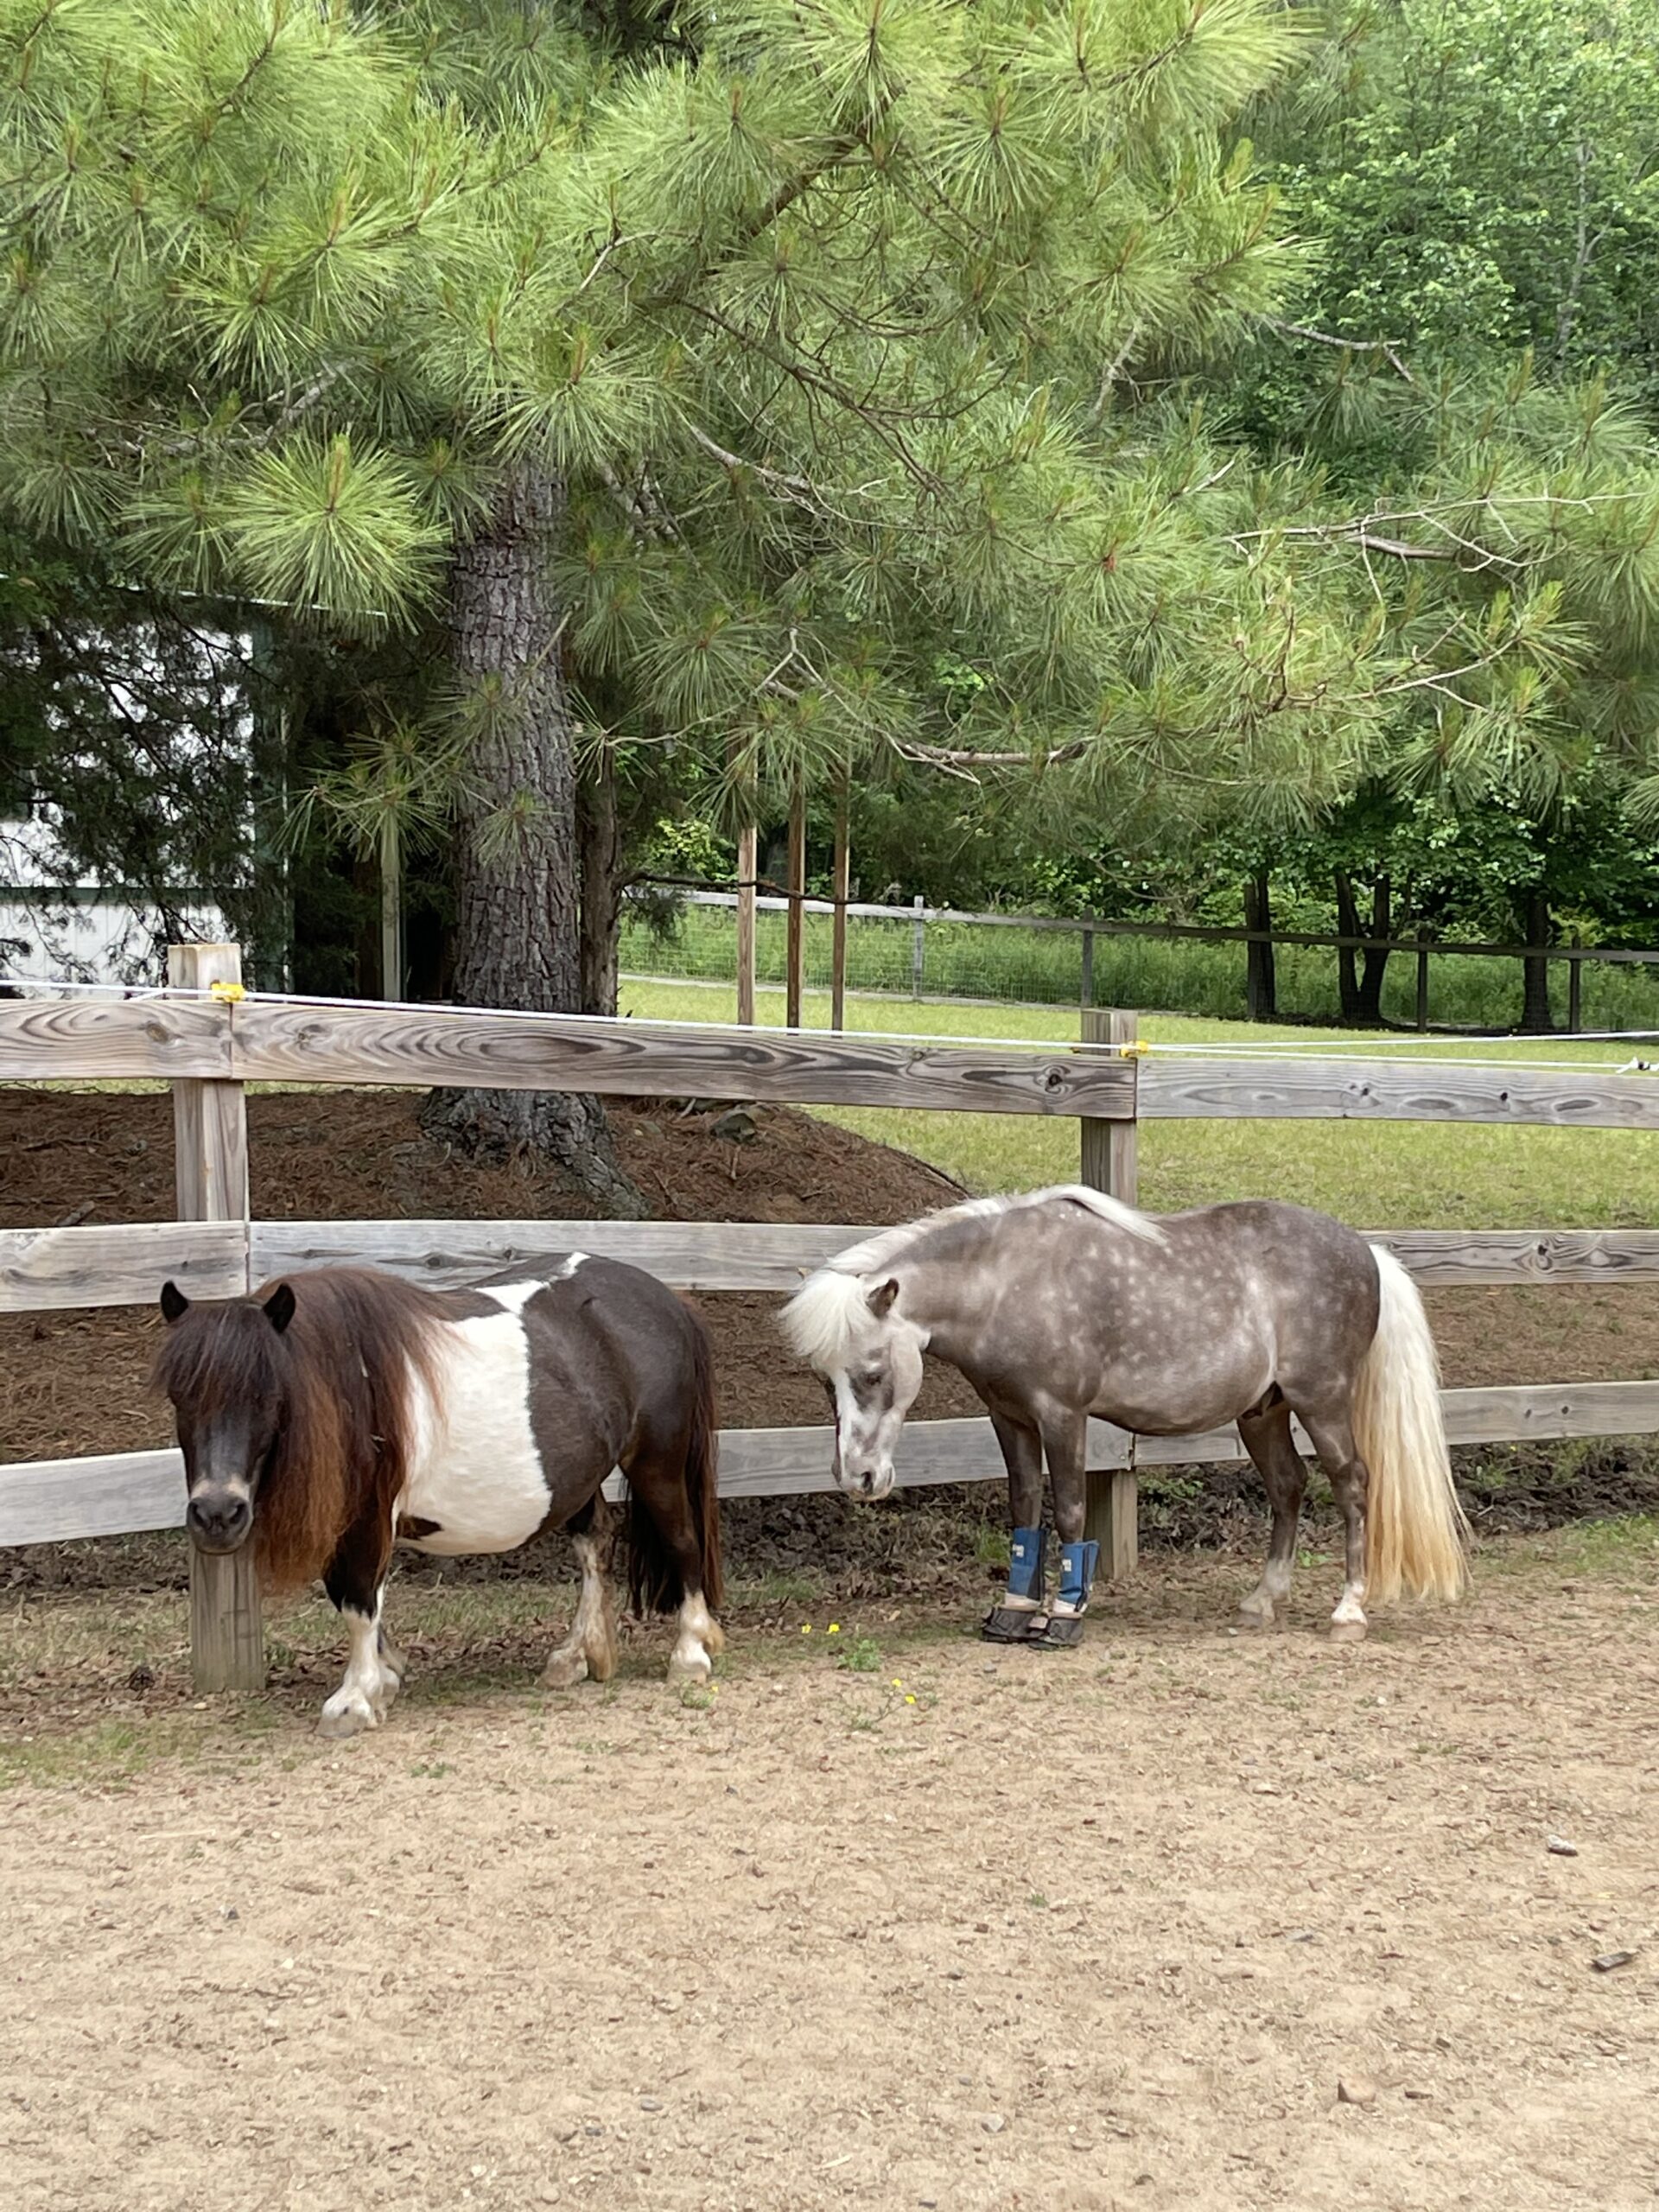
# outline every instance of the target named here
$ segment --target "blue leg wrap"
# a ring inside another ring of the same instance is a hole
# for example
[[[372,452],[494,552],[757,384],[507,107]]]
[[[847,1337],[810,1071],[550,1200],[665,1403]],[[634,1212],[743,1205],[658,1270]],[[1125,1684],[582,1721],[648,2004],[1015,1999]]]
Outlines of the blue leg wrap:
[[[1081,1541],[1062,1545],[1060,1554],[1059,1605],[1070,1612],[1081,1613],[1085,1608],[1098,1561],[1098,1542]]]
[[[1041,1528],[1017,1528],[1012,1531],[1010,1548],[1011,1557],[1007,1591],[1010,1598],[1032,1600],[1039,1605],[1044,1599],[1046,1542],[1046,1531]]]

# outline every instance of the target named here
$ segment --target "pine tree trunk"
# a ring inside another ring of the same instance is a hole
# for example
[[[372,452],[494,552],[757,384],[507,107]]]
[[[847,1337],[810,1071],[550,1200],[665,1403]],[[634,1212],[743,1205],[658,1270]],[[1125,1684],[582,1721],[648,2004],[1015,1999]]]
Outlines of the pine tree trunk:
[[[618,1007],[619,934],[622,901],[621,843],[617,810],[613,767],[608,747],[601,759],[582,780],[577,797],[577,820],[581,861],[581,1011],[589,1014],[614,1015]]]
[[[550,557],[563,509],[563,487],[552,474],[524,463],[504,481],[490,527],[457,553],[451,577],[451,623],[455,673],[482,706],[467,793],[458,820],[454,995],[462,1006],[575,1013],[582,1005],[581,894],[574,733],[560,660],[558,613],[550,581]],[[555,1165],[594,1205],[611,1214],[637,1217],[645,1208],[619,1164],[597,1100],[563,1093],[471,1090],[433,1092],[423,1113],[423,1127],[473,1156]]]
[[[1247,945],[1247,1017],[1252,1020],[1271,1020],[1276,1018],[1276,985],[1274,946],[1269,939],[1252,940]],[[1247,880],[1244,894],[1245,928],[1268,931],[1271,928],[1270,879],[1265,871]]]
[[[1527,1033],[1548,1033],[1554,1029],[1548,988],[1548,961],[1538,957],[1523,961],[1523,1004],[1521,1029]],[[1523,893],[1518,906],[1526,945],[1542,948],[1550,942],[1553,926],[1548,891],[1539,887]]]
[[[1378,944],[1364,950],[1356,1014],[1361,1026],[1373,1027],[1382,1026],[1381,999],[1389,957],[1386,946],[1392,935],[1391,879],[1384,874],[1376,878],[1373,884],[1370,934]]]

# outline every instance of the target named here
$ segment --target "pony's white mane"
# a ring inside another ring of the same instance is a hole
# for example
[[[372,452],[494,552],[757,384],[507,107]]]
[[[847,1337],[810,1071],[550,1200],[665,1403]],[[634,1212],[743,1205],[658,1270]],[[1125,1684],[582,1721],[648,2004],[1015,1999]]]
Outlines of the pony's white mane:
[[[945,1224],[968,1218],[994,1217],[1053,1202],[1070,1202],[1130,1235],[1160,1245],[1166,1241],[1164,1230],[1154,1219],[1112,1196],[1085,1185],[1058,1185],[1028,1192],[965,1201],[878,1234],[842,1251],[810,1276],[785,1307],[779,1319],[785,1337],[797,1356],[820,1371],[844,1364],[855,1343],[874,1323],[867,1296],[869,1277],[903,1261],[919,1241]]]
[[[861,1335],[874,1325],[864,1282],[856,1275],[839,1272],[833,1262],[812,1274],[783,1309],[779,1318],[782,1332],[796,1356],[823,1374],[845,1366]]]

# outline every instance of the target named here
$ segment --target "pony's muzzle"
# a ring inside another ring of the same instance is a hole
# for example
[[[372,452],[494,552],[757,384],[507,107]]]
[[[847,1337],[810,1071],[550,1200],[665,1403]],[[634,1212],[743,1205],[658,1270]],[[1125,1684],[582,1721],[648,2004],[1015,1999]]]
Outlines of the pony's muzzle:
[[[186,1516],[187,1530],[198,1550],[219,1555],[235,1551],[245,1542],[251,1529],[253,1516],[251,1502],[245,1495],[204,1491],[190,1497]]]

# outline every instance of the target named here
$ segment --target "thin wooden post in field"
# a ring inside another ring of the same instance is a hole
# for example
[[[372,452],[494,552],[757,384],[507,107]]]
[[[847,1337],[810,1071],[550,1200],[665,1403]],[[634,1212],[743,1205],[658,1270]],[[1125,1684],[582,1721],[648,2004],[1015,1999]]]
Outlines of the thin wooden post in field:
[[[401,1001],[404,995],[404,934],[401,837],[396,820],[388,820],[382,829],[379,848],[381,971],[381,997],[387,1001]]]
[[[758,832],[752,823],[739,830],[737,851],[736,964],[737,1007],[736,1020],[741,1026],[753,1026],[755,1019],[756,920],[758,855]]]
[[[1122,1580],[1135,1570],[1138,1559],[1138,1478],[1133,1470],[1088,1470],[1084,1535],[1100,1544],[1102,1567],[1108,1580]],[[1137,1123],[1135,1119],[1109,1122],[1086,1117],[1081,1121],[1081,1181],[1133,1205],[1137,1204]],[[1138,1016],[1133,1012],[1084,1007],[1080,1010],[1082,1043],[1122,1048],[1138,1041]]]
[[[1568,961],[1568,1010],[1567,1027],[1569,1033],[1577,1034],[1582,1031],[1582,960],[1575,957]],[[1573,950],[1576,956],[1580,947],[1580,939],[1575,935]]]
[[[837,804],[835,831],[831,995],[831,1030],[839,1033],[845,1027],[845,1017],[848,923],[847,907],[850,884],[850,839],[848,798],[844,784]]]
[[[179,1079],[173,1083],[177,1218],[182,1221],[250,1221],[247,1129],[244,1086],[233,1081]],[[190,1548],[190,1634],[193,1679],[198,1692],[258,1690],[264,1686],[265,1672],[259,1586],[251,1543],[230,1556],[211,1556]],[[215,983],[240,986],[242,955],[236,945],[190,944],[168,947],[168,982],[175,989],[204,991]]]
[[[786,1027],[792,1030],[801,1027],[804,990],[804,904],[805,884],[805,795],[804,783],[797,781],[791,799],[788,833],[788,854],[786,975]]]
[[[1415,1019],[1417,1029],[1424,1033],[1428,1029],[1429,933],[1426,929],[1419,928],[1416,962]]]

